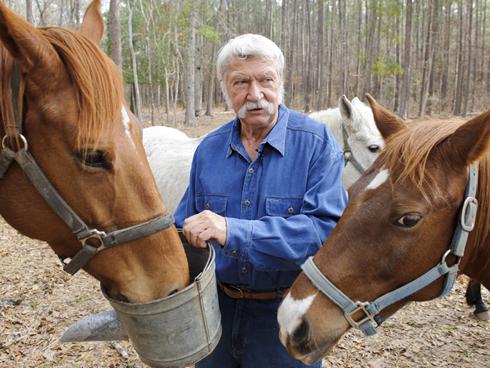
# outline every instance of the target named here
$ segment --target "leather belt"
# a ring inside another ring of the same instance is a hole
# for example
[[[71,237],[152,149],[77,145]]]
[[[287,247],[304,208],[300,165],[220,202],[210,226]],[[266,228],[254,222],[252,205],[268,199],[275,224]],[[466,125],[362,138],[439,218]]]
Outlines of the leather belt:
[[[217,283],[219,287],[227,296],[236,299],[262,300],[273,300],[282,299],[286,294],[289,290],[289,288],[280,289],[276,290],[268,291],[252,291],[240,288],[235,286],[229,285],[225,285],[219,282]]]

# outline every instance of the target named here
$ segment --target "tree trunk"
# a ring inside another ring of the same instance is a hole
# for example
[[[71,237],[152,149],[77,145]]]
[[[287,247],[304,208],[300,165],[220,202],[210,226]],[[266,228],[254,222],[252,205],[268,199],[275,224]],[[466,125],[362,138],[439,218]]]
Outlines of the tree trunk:
[[[406,0],[406,9],[405,32],[404,48],[403,67],[403,71],[402,92],[400,98],[400,107],[399,114],[402,118],[407,119],[409,112],[409,100],[410,66],[411,46],[412,26],[412,22],[413,0]]]
[[[203,79],[202,56],[202,39],[199,35],[196,40],[195,51],[194,55],[195,57],[195,79],[194,83],[195,95],[195,116],[198,117],[202,114],[203,87]]]
[[[424,60],[423,65],[423,73],[421,85],[420,97],[419,112],[418,116],[422,116],[425,115],[427,104],[430,77],[430,72],[432,71],[433,53],[434,25],[437,21],[436,16],[437,6],[438,8],[437,0],[432,0],[429,5],[429,11],[427,25],[427,32],[425,44]]]
[[[317,83],[316,87],[316,91],[317,98],[315,104],[315,109],[318,110],[322,109],[323,98],[324,84],[324,34],[325,30],[324,21],[324,2],[319,0],[318,18],[318,22],[317,26],[318,34],[317,63],[318,76],[316,79]]]
[[[458,4],[459,22],[458,52],[457,78],[455,99],[453,113],[455,115],[461,115],[462,109],[462,96],[464,85],[464,73],[465,69],[463,64],[464,56],[463,57],[464,49],[463,37],[464,31],[464,20],[463,15],[464,11],[463,6],[463,0],[459,0]]]
[[[395,24],[395,29],[396,47],[395,45],[396,61],[397,65],[401,65],[401,61],[402,57],[401,52],[401,29],[400,31],[401,24],[400,19],[401,21],[401,13],[396,17]],[[395,77],[395,85],[394,98],[393,111],[399,111],[400,100],[401,90],[401,85],[402,87],[400,73],[397,73]]]
[[[307,113],[311,111],[311,89],[312,61],[312,37],[311,14],[309,6],[309,0],[305,0],[306,23],[307,37],[306,54],[305,67],[303,70],[303,74],[302,78],[304,82],[303,81],[304,108],[304,112]]]
[[[186,52],[186,78],[185,82],[186,84],[185,88],[186,92],[185,99],[186,99],[185,120],[184,124],[188,126],[195,126],[196,121],[195,114],[195,51],[196,38],[195,34],[196,18],[196,8],[194,2],[191,2],[190,21],[188,32]]]
[[[133,16],[131,4],[131,0],[127,2],[128,16],[128,42],[130,51],[132,66],[133,81],[134,95],[134,111],[133,111],[140,121],[142,121],[142,112],[141,99],[138,79],[137,64],[133,41],[133,30],[132,26]]]
[[[120,0],[110,0],[109,16],[110,24],[111,53],[111,57],[115,64],[122,70],[122,58],[121,41],[120,8]]]
[[[466,70],[465,83],[463,95],[463,105],[461,115],[466,116],[468,112],[469,98],[472,87],[472,80],[471,76],[473,72],[473,68],[474,64],[473,55],[474,54],[473,49],[472,37],[473,29],[473,0],[469,0],[467,4],[467,8],[468,28],[466,33],[468,46],[467,47]]]
[[[216,53],[216,44],[213,43],[212,47],[211,56],[212,56],[208,72],[209,77],[207,87],[207,102],[205,116],[213,116],[214,96],[214,91],[216,72],[216,65],[215,67],[216,61],[214,56]]]
[[[449,57],[450,53],[451,26],[451,15],[452,1],[446,1],[444,28],[444,38],[442,50],[443,50],[442,73],[440,93],[441,99],[442,104],[445,105],[448,94],[449,69],[450,59]]]
[[[33,7],[32,0],[26,0],[26,20],[32,24],[34,24],[33,11]]]
[[[356,96],[360,96],[362,94],[361,87],[360,79],[361,75],[361,59],[362,37],[362,14],[363,14],[362,10],[363,6],[361,1],[357,2],[358,10],[357,27],[356,31],[357,35],[356,54],[356,65],[355,86],[355,90]]]

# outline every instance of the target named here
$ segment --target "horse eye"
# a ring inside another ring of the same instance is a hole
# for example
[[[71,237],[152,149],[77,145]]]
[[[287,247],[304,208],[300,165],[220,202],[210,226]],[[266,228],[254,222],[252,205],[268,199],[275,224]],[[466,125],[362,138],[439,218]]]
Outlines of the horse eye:
[[[412,214],[407,214],[397,219],[396,224],[399,226],[407,228],[411,228],[418,224],[418,222],[422,219],[422,215],[418,214],[410,213]]]
[[[375,153],[379,151],[380,147],[377,145],[372,145],[368,146],[369,151],[373,153]]]
[[[78,154],[78,158],[82,164],[90,167],[107,169],[107,170],[111,168],[111,165],[107,159],[105,152],[100,150],[89,150],[87,151],[83,151]]]

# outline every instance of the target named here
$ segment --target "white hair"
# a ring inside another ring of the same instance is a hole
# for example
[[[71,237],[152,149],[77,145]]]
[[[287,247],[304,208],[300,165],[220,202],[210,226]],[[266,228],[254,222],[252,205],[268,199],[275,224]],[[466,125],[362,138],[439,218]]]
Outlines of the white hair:
[[[229,40],[221,49],[218,54],[217,61],[217,73],[220,83],[221,89],[227,104],[231,108],[231,101],[226,86],[226,82],[227,65],[232,57],[237,57],[242,59],[246,59],[250,57],[258,57],[268,59],[272,61],[278,75],[280,84],[279,89],[278,101],[281,103],[283,98],[284,92],[283,74],[284,70],[284,55],[278,46],[271,40],[261,35],[255,34],[244,34]]]

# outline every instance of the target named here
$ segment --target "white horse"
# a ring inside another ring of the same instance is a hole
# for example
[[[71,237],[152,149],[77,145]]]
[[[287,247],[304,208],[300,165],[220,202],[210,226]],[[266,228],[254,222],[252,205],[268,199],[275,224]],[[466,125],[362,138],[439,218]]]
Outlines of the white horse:
[[[344,95],[339,100],[339,107],[320,111],[309,114],[310,117],[326,124],[335,137],[343,152],[346,165],[343,176],[344,185],[348,189],[374,161],[378,154],[384,146],[384,141],[375,123],[371,108],[367,105],[363,103],[356,97],[350,102]]]
[[[371,109],[356,97],[351,102],[343,95],[339,100],[339,107],[321,111],[310,114],[311,117],[326,124],[334,135],[343,150],[346,161],[346,166],[343,178],[344,184],[347,189],[374,160],[377,154],[384,146],[384,142],[375,124]],[[184,133],[174,128],[158,126],[143,129],[143,140],[148,159],[162,197],[169,211],[174,212],[188,184],[192,159],[196,148],[205,136],[197,138],[190,138]]]
[[[185,133],[173,128],[161,126],[156,126],[143,129],[143,141],[148,160],[158,186],[162,198],[165,198],[165,206],[171,213],[175,212],[177,206],[183,196],[189,181],[192,160],[195,150],[205,136],[194,138],[189,137]]]

